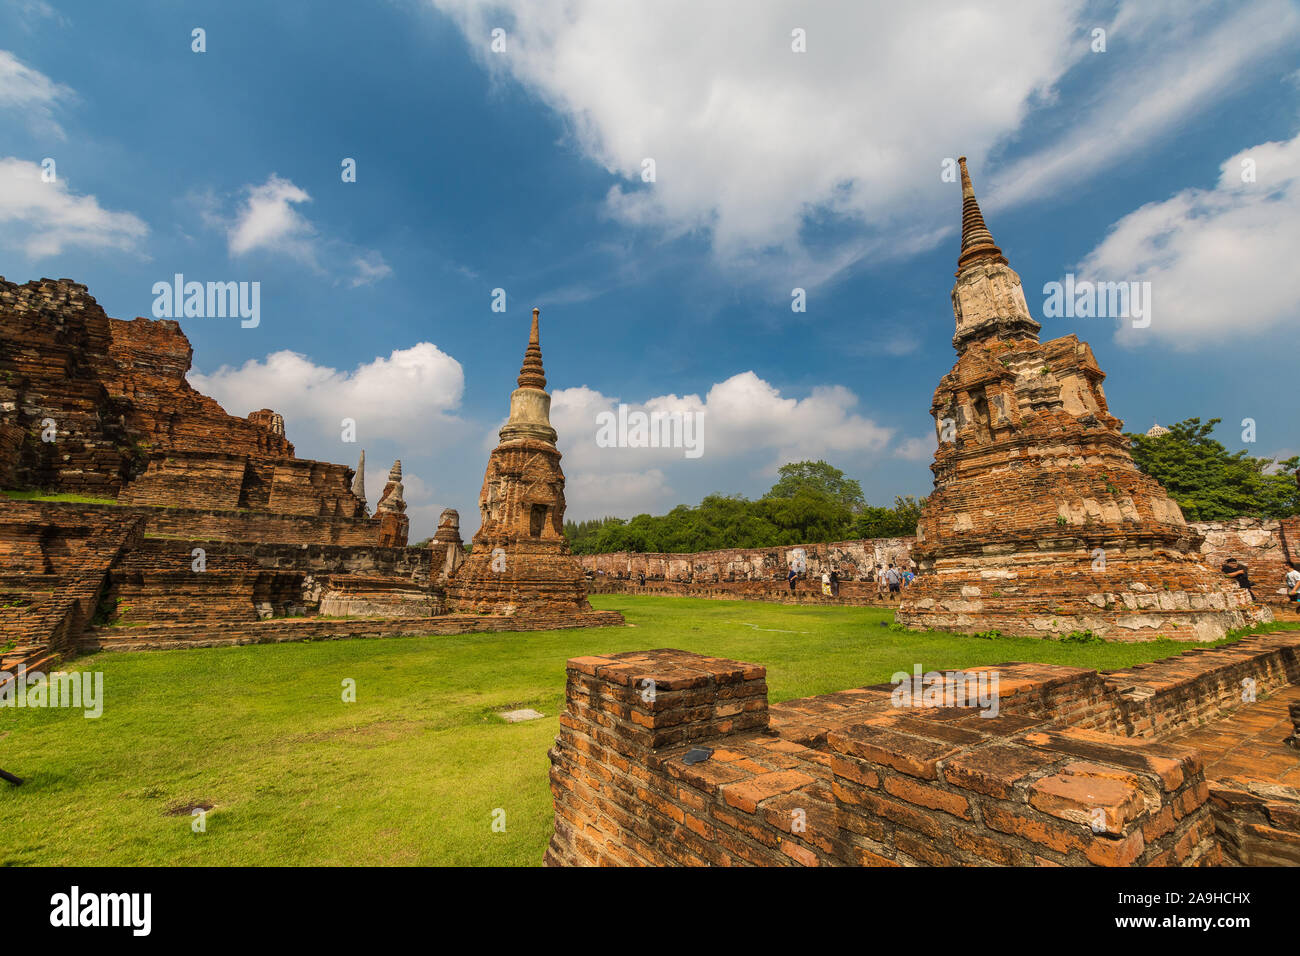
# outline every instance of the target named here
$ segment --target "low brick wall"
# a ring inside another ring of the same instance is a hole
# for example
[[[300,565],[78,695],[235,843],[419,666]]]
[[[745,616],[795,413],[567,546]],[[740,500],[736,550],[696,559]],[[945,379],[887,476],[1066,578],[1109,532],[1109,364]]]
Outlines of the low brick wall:
[[[318,617],[289,618],[250,622],[224,622],[216,624],[176,624],[133,627],[101,627],[88,629],[80,641],[81,652],[161,650],[291,642],[295,641],[440,635],[504,631],[508,632],[592,627],[623,626],[621,614],[608,610],[565,615],[511,616],[475,615],[443,615],[421,618],[388,618],[334,619]]]
[[[784,581],[796,552],[801,552],[808,577],[819,580],[823,570],[838,569],[842,582],[868,580],[876,564],[886,567],[892,562],[901,567],[908,567],[913,537],[901,537],[806,544],[754,549],[736,549],[690,553],[643,553],[623,552],[578,556],[583,567],[597,576],[634,580],[643,571],[649,580],[683,583],[715,581]]]
[[[692,597],[723,600],[749,600],[790,604],[865,606],[883,605],[889,603],[875,584],[859,582],[841,582],[837,596],[827,596],[822,593],[820,580],[798,580],[793,592],[785,582],[752,581],[683,583],[649,580],[642,586],[634,580],[623,580],[601,576],[588,579],[588,592],[594,594],[642,594],[677,597]]]
[[[1157,733],[1229,708],[1223,691],[1248,672],[1262,690],[1297,678],[1300,633],[1250,636],[1229,648],[1197,652],[1112,675],[1068,667],[1017,663],[962,673],[999,673],[999,712],[991,718],[966,707],[897,708],[889,684],[768,706],[763,667],[667,649],[570,660],[567,667],[567,706],[550,760],[556,827],[544,860],[551,865],[1197,865],[1222,863],[1202,761],[1195,751],[1160,742]],[[712,751],[699,763],[684,760],[696,746]]]

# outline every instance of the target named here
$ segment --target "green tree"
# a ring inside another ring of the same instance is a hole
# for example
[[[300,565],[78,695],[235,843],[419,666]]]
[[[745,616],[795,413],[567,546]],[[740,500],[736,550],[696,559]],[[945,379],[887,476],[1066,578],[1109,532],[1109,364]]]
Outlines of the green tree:
[[[1167,434],[1153,437],[1130,433],[1133,458],[1142,471],[1158,480],[1179,505],[1188,521],[1224,520],[1241,516],[1278,518],[1300,513],[1300,493],[1295,474],[1300,464],[1300,455],[1281,463],[1277,474],[1265,474],[1264,469],[1272,464],[1272,460],[1250,457],[1244,450],[1233,454],[1210,436],[1220,419],[1211,419],[1203,425],[1198,417],[1170,426]]]
[[[764,497],[770,499],[793,499],[800,491],[811,491],[834,500],[850,511],[855,513],[866,505],[860,483],[856,480],[847,478],[843,472],[823,460],[789,463],[779,468],[777,481]]]
[[[764,497],[754,502],[740,495],[711,494],[702,499],[698,506],[678,505],[662,516],[641,514],[627,521],[611,517],[580,522],[566,522],[565,529],[573,551],[580,554],[605,553],[620,551],[685,553],[734,548],[760,548],[844,540],[854,537],[893,537],[913,534],[920,505],[914,497],[896,497],[894,508],[867,508],[859,483],[824,461],[789,463],[778,470],[778,480]]]
[[[894,508],[874,506],[866,506],[854,521],[852,536],[856,538],[873,538],[902,537],[915,535],[923,502],[912,496],[896,496]]]

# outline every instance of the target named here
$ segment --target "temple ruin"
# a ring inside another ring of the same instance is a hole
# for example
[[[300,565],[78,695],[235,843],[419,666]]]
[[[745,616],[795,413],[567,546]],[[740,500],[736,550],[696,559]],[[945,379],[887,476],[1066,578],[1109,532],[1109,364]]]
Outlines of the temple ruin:
[[[1268,609],[1198,560],[1201,540],[1160,484],[1135,467],[1121,421],[1110,414],[1101,384],[1104,377],[1088,345],[1070,335],[1040,343],[1040,325],[1030,315],[1020,282],[985,224],[962,157],[962,239],[952,298],[957,362],[937,387],[931,407],[940,444],[932,465],[936,486],[924,505],[912,554],[920,573],[900,607],[898,622],[916,627],[1048,637],[1083,630],[1114,639],[1146,639],[1158,635],[1176,639],[1213,640],[1238,627],[1273,619]]]
[[[562,536],[563,484],[552,430],[537,431],[547,412],[536,326],[508,430],[488,469],[505,498],[486,510],[494,518],[482,548],[505,547],[511,572],[488,581],[509,583],[503,592],[474,579],[458,590],[460,576],[478,566],[465,562],[456,511],[446,510],[429,547],[408,547],[409,527],[400,460],[394,463],[372,515],[364,496],[364,452],[356,472],[346,465],[297,458],[280,413],[262,408],[240,419],[187,384],[193,350],[175,320],[110,319],[83,285],[65,279],[13,284],[0,279],[0,487],[34,493],[34,501],[0,495],[0,672],[50,665],[84,651],[168,648],[358,636],[416,635],[620,624],[620,614],[591,610],[579,570]],[[452,591],[484,596],[459,615],[447,598]]]
[[[571,553],[564,533],[565,481],[556,444],[557,435],[549,420],[550,402],[540,346],[539,310],[534,308],[529,341],[515,391],[511,394],[509,419],[499,432],[500,442],[490,455],[479,500],[481,525],[473,539],[471,553],[449,586],[448,597],[455,609],[465,612],[511,614],[521,612],[590,612],[583,570]]]

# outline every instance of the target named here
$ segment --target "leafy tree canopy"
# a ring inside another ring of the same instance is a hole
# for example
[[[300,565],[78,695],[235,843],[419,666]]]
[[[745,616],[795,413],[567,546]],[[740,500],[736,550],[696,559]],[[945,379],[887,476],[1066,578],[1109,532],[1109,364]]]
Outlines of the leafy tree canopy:
[[[575,553],[646,552],[693,553],[701,551],[738,548],[759,548],[840,540],[866,536],[898,536],[914,534],[919,505],[915,498],[896,498],[895,508],[870,508],[865,502],[859,483],[824,461],[806,462],[783,465],[771,490],[756,502],[742,496],[715,494],[707,496],[694,508],[681,504],[663,516],[639,515],[628,521],[613,517],[581,522],[566,522],[566,534]]]
[[[853,512],[861,510],[866,504],[859,482],[846,477],[844,473],[823,460],[798,462],[785,464],[778,471],[778,480],[766,494],[764,499],[791,499],[803,492],[827,497]]]
[[[1160,482],[1179,505],[1188,521],[1212,521],[1244,516],[1278,518],[1300,513],[1300,491],[1295,474],[1300,464],[1300,455],[1279,463],[1276,473],[1266,475],[1265,470],[1274,464],[1271,459],[1250,457],[1245,451],[1231,453],[1210,435],[1221,419],[1211,419],[1203,424],[1198,417],[1170,426],[1167,434],[1153,437],[1130,433],[1133,457],[1140,469]]]

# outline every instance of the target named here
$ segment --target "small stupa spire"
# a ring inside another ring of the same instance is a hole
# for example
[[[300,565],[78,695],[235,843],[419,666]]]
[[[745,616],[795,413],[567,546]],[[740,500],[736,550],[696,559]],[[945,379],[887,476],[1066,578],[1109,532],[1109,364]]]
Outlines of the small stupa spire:
[[[360,452],[359,461],[354,476],[352,484],[352,490],[353,494],[364,502],[366,498],[364,478],[365,466],[365,452],[363,448]]]
[[[968,170],[966,156],[958,157],[961,175],[962,193],[962,237],[957,272],[976,262],[989,261],[1006,264],[1007,260],[1000,249],[995,243],[982,215]]]
[[[534,308],[532,314],[532,321],[529,341],[520,374],[517,380],[518,386],[522,388],[536,388],[544,391],[547,383],[543,366],[539,332],[539,308]]]

